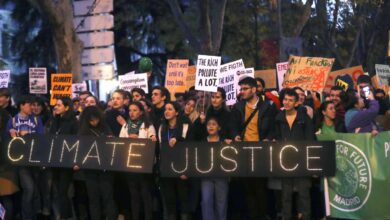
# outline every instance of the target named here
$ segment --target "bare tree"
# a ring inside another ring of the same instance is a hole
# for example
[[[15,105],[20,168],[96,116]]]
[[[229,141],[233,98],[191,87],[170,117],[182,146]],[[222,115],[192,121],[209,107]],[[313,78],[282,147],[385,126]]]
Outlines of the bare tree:
[[[79,82],[82,80],[81,73],[81,54],[83,46],[76,34],[73,23],[73,9],[71,0],[28,0],[33,6],[39,10],[43,17],[45,17],[49,23],[53,32],[53,39],[57,62],[58,67],[57,71],[61,73],[73,73],[73,82]]]

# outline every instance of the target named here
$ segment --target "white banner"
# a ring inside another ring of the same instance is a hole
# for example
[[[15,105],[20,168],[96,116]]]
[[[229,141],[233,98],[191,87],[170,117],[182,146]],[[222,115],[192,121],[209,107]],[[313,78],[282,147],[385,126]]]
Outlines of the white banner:
[[[276,66],[277,73],[278,87],[279,91],[282,90],[283,86],[284,76],[287,71],[288,67],[288,62],[280,62],[282,63],[277,63]]]
[[[73,98],[77,97],[80,92],[87,91],[87,85],[85,81],[81,83],[73,83],[72,86],[72,98]]]
[[[388,81],[390,77],[390,67],[389,65],[375,64],[376,73],[378,77],[379,81],[382,87],[383,86],[388,85]]]
[[[82,72],[83,80],[108,80],[113,78],[115,73],[114,66],[111,64],[105,64],[107,65],[102,65],[86,66],[82,66]]]
[[[106,63],[112,62],[114,59],[114,48],[112,47],[107,47],[109,48],[105,48],[89,49],[83,50],[82,55],[82,61],[81,61],[83,65],[86,64]]]
[[[73,21],[74,23],[74,27],[78,27],[77,32],[91,31],[98,30],[103,30],[112,29],[114,25],[114,17],[111,15],[94,15],[96,16],[82,17],[75,17]]]
[[[29,90],[31,94],[46,94],[47,92],[47,69],[45,68],[29,68]]]
[[[114,44],[114,33],[111,31],[103,31],[105,32],[100,32],[82,33],[78,34],[78,36],[83,43],[84,48],[90,47],[109,46]]]
[[[217,56],[198,55],[195,80],[195,90],[200,91],[216,92],[217,91],[218,83],[218,75],[220,67],[221,61],[221,57]]]
[[[148,86],[147,73],[139,73],[135,74],[131,74],[121,75],[117,78],[119,78],[119,89],[122,89],[130,92],[133,88],[140,88],[144,90],[146,94],[147,92],[148,94]]]
[[[105,13],[112,12],[113,10],[113,0],[86,0],[82,1],[73,1],[74,15],[77,16],[85,15],[90,14]]]
[[[236,89],[235,78],[237,74],[237,72],[241,71],[245,71],[245,67],[242,59],[235,61],[221,65],[220,72],[218,76],[218,87],[220,87],[224,89],[226,93],[226,103],[228,106],[233,105],[237,102],[236,97],[237,99]]]
[[[10,70],[0,70],[0,88],[8,88],[9,81],[10,79]]]

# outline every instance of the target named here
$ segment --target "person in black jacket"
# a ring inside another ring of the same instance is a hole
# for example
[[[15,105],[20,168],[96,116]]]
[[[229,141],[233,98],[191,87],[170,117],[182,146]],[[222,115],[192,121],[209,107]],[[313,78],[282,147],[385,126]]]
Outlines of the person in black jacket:
[[[106,121],[108,125],[109,125],[114,137],[119,137],[119,134],[122,127],[126,122],[128,118],[128,108],[124,105],[125,94],[123,90],[118,90],[114,91],[111,98],[112,102],[112,109],[106,111]]]
[[[217,92],[211,94],[211,105],[207,110],[206,114],[202,113],[199,117],[194,123],[194,140],[204,140],[208,135],[205,122],[210,118],[213,117],[217,118],[220,123],[221,129],[219,133],[221,138],[228,141],[232,140],[233,138],[232,132],[231,113],[227,108],[226,103],[226,91],[222,88],[218,87]]]
[[[176,213],[177,209],[176,205],[180,204],[181,212],[181,219],[184,220],[190,219],[191,213],[191,205],[189,200],[190,184],[188,178],[184,175],[179,178],[161,178],[160,183],[164,207],[164,219],[172,220],[176,220]],[[180,105],[175,102],[167,102],[165,105],[164,118],[158,131],[158,136],[161,148],[161,149],[175,147],[176,143],[185,141],[190,139],[191,134],[189,120],[187,123],[182,121],[183,117],[179,117]],[[176,200],[177,196],[179,200],[177,204]],[[162,161],[164,158],[161,158]]]
[[[272,140],[274,137],[273,131],[274,117],[276,112],[277,112],[274,105],[268,105],[257,96],[257,83],[255,79],[247,76],[239,81],[241,96],[243,100],[237,103],[233,106],[231,119],[233,124],[232,128],[234,140],[237,141],[257,141]],[[267,179],[263,178],[243,178],[239,180],[244,186],[246,200],[248,211],[248,217],[245,219],[266,219],[266,204],[267,198],[266,187]],[[232,184],[235,183],[233,179]]]
[[[59,135],[76,135],[78,132],[78,122],[74,113],[72,100],[68,97],[62,97],[57,100],[54,109],[54,113],[55,115],[50,124],[49,131],[50,134]],[[71,201],[68,195],[68,191],[71,184],[73,180],[73,173],[72,169],[64,168],[58,168],[53,170],[53,186],[56,191],[53,198],[56,204],[56,207],[60,209],[60,213],[56,213],[61,219],[65,219],[73,217]]]
[[[292,89],[286,89],[283,100],[284,110],[278,113],[276,117],[276,139],[284,141],[314,140],[315,139],[312,121],[306,113],[302,111],[297,111],[298,100],[299,98],[298,94]],[[298,193],[298,219],[302,219],[305,220],[310,219],[310,205],[311,201],[310,196],[310,191],[311,181],[310,177],[303,177],[299,178],[286,178],[282,179],[282,211],[283,219],[291,219],[291,214],[293,190],[296,186]]]
[[[117,219],[117,210],[114,199],[113,194],[113,178],[112,173],[104,171],[87,170],[86,172],[85,170],[86,186],[88,194],[90,213],[91,219],[102,219],[102,213],[104,213],[105,218],[103,219],[112,220]],[[95,106],[89,106],[84,109],[81,115],[80,120],[80,129],[78,133],[80,135],[87,135],[96,137],[105,136],[111,136],[112,134],[110,129],[104,118],[103,114],[99,108]]]

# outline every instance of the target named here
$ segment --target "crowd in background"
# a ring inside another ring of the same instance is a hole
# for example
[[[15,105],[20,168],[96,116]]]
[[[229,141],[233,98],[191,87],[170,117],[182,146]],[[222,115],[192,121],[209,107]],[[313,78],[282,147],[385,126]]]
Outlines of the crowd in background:
[[[322,219],[325,215],[321,179],[317,177],[285,178],[192,178],[183,175],[179,178],[167,178],[159,176],[159,149],[175,147],[178,142],[192,141],[207,142],[266,141],[315,140],[318,133],[327,134],[336,132],[349,133],[370,133],[374,137],[380,132],[390,129],[390,111],[389,96],[382,89],[374,89],[368,76],[363,75],[358,78],[356,90],[351,89],[346,91],[337,86],[332,87],[329,94],[321,94],[315,91],[305,91],[300,87],[284,89],[277,91],[268,90],[263,80],[259,78],[242,78],[239,83],[240,89],[237,102],[234,106],[226,106],[226,94],[223,88],[218,88],[217,92],[209,93],[192,89],[184,93],[176,93],[173,98],[165,87],[158,86],[151,89],[149,94],[138,88],[129,91],[117,90],[112,93],[111,98],[107,103],[101,102],[88,91],[81,92],[77,98],[72,99],[65,97],[58,99],[54,107],[49,107],[48,102],[40,97],[27,96],[17,97],[15,106],[11,105],[11,95],[6,88],[0,88],[0,130],[1,134],[0,183],[0,202],[6,211],[6,219],[134,219],[164,219],[168,220],[183,219],[223,220],[228,219]],[[23,136],[33,134],[54,134],[104,136],[110,136],[126,138],[148,138],[156,143],[155,168],[153,174],[118,173],[100,170],[83,170],[77,164],[72,168],[16,167],[9,164],[4,153],[5,143],[9,137]]]

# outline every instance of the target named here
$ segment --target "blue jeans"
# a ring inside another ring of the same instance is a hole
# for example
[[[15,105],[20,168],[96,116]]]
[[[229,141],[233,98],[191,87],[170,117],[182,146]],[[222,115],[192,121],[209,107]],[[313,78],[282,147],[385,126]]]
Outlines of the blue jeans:
[[[36,214],[40,209],[40,201],[38,187],[38,182],[39,172],[38,168],[32,167],[19,167],[18,172],[20,181],[20,185],[22,190],[22,217],[24,220],[27,219],[34,219],[36,218]]]
[[[227,220],[227,208],[228,200],[227,202],[229,184],[228,186],[228,179],[224,178],[211,178],[209,179],[202,179],[201,185],[202,199],[202,214],[203,220]]]

